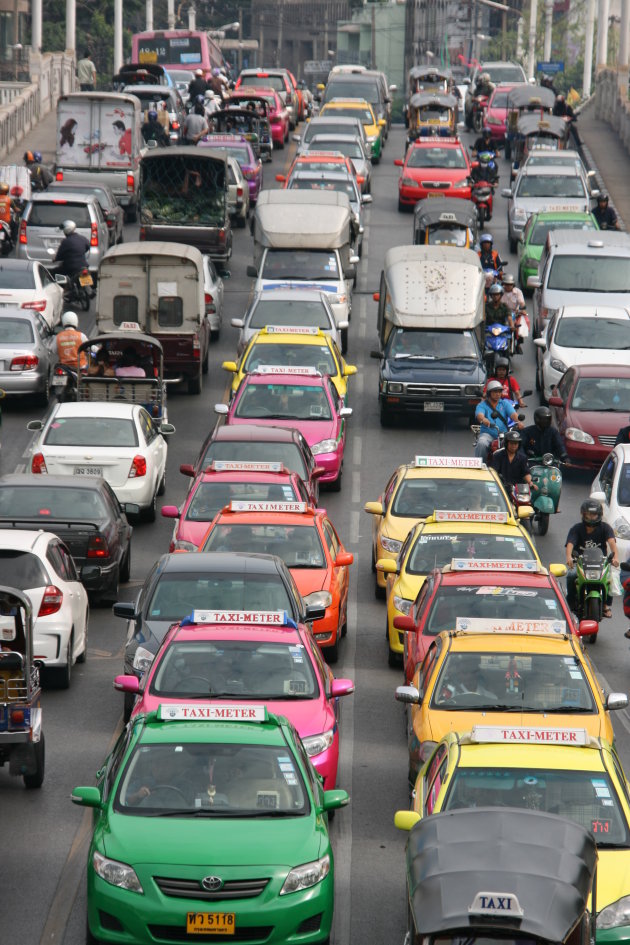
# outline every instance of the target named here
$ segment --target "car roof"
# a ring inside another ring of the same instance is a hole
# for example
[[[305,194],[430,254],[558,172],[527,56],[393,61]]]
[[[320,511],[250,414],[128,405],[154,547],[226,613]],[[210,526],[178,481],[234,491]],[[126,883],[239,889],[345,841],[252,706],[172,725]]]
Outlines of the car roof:
[[[321,301],[325,299],[325,295],[322,291],[309,288],[302,288],[295,286],[290,289],[283,288],[275,289],[265,289],[259,292],[253,300],[251,304],[251,310],[259,302],[263,300],[267,301],[271,300],[288,301],[292,300],[309,301]]]
[[[553,583],[549,574],[544,569],[533,572],[516,572],[499,570],[478,572],[470,571],[461,571],[439,570],[435,572],[441,585],[448,586],[507,586],[552,587]]]
[[[281,479],[285,481],[294,477],[299,478],[298,474],[286,468],[276,471],[261,471],[241,469],[215,470],[206,468],[197,475],[197,481],[206,483],[211,482],[228,482],[232,483],[236,481],[255,484],[274,483]],[[0,477],[0,487],[2,484],[2,477]]]
[[[19,259],[15,258],[5,257],[0,260],[0,273],[4,270],[16,271],[17,270],[26,271],[34,269],[39,262],[32,260]],[[39,263],[40,265],[44,265],[43,263]]]
[[[310,335],[298,332],[293,332],[289,330],[291,326],[287,328],[283,326],[283,330],[271,333],[267,333],[266,328],[257,329],[248,346],[260,343],[266,344],[275,343],[291,345],[307,345],[331,348],[333,347],[333,342],[330,335],[326,334],[323,329],[319,329],[319,333]]]
[[[205,573],[209,575],[231,572],[244,575],[249,574],[259,574],[278,575],[280,570],[279,566],[280,560],[276,556],[257,553],[233,552],[198,552],[194,554],[173,553],[163,556],[163,567],[161,573]]]
[[[343,133],[337,134],[333,134],[328,132],[324,132],[316,136],[321,141],[326,142],[330,141],[331,142],[337,141],[345,143],[346,142],[353,142],[357,141],[361,142],[362,139],[357,135],[352,135]]]
[[[134,417],[139,405],[126,403],[115,403],[66,402],[57,405],[54,414],[55,418],[86,417],[92,416],[130,419]]]
[[[609,319],[625,320],[630,319],[630,310],[622,306],[602,305],[597,304],[589,305],[572,305],[562,306],[559,311],[559,319],[563,317],[579,318],[594,317],[599,317]]]
[[[99,477],[74,476],[70,475],[47,475],[45,479],[38,475],[27,473],[13,473],[0,476],[0,486],[26,487],[33,486],[49,488],[80,489],[90,489],[94,491],[103,491],[103,480]]]
[[[576,371],[578,376],[591,377],[619,377],[630,378],[630,366],[618,364],[614,365],[590,364],[583,364],[579,365],[574,365],[571,369]]]
[[[214,640],[233,640],[251,642],[284,643],[288,645],[303,644],[303,634],[311,631],[286,625],[279,627],[262,624],[258,625],[240,623],[221,624],[209,623],[189,626],[178,626],[169,631],[169,643],[176,642],[194,642],[201,641],[210,642]]]
[[[520,632],[477,632],[444,630],[435,639],[441,638],[449,643],[449,652],[472,653],[487,652],[524,654],[532,651],[536,654],[552,653],[557,652],[575,654],[579,658],[577,651],[582,650],[577,638],[568,627],[564,633]]]
[[[524,166],[519,174],[519,177],[542,177],[547,176],[578,177],[582,180],[584,175],[580,168],[576,167],[572,164],[565,165],[560,166],[556,163],[555,165],[536,164]]]
[[[324,510],[316,510],[309,507],[304,512],[260,511],[231,511],[227,506],[217,514],[214,525],[229,523],[230,525],[247,524],[284,525],[312,527],[325,516]]]
[[[34,529],[30,530],[24,529],[0,529],[0,550],[30,551],[34,551],[37,544],[42,541],[46,544],[57,537],[51,532],[46,532],[42,530]]]
[[[230,744],[286,746],[287,742],[283,731],[273,715],[267,722],[229,721],[159,721],[154,714],[138,717],[142,728],[140,739],[140,744],[161,744],[184,743],[188,744],[209,741],[213,743]]]
[[[219,440],[226,441],[256,441],[263,440],[267,441],[288,442],[297,440],[298,431],[294,428],[286,428],[270,426],[263,426],[252,424],[238,424],[236,425],[223,425],[214,432],[212,442]]]
[[[259,373],[253,372],[246,375],[243,382],[242,389],[249,384],[289,384],[305,386],[312,386],[326,389],[325,380],[325,376],[308,374],[295,374],[288,370],[287,373],[275,373],[271,375],[267,373]]]
[[[56,191],[49,194],[46,192],[32,194],[30,203],[58,203],[65,199]],[[85,203],[98,203],[97,199],[94,194],[78,193],[73,193],[68,195],[72,199],[67,201],[76,204]]]
[[[591,250],[624,250],[630,253],[630,236],[627,232],[610,230],[593,232],[592,230],[583,231],[579,230],[560,229],[549,234],[548,238],[552,247],[570,252],[575,248],[580,249],[587,248]]]

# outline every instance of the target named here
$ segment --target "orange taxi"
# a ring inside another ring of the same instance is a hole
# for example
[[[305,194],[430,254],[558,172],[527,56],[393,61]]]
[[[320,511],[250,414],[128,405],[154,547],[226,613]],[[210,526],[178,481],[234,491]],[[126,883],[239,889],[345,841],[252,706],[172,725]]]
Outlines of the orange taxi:
[[[296,156],[287,173],[276,175],[276,180],[283,183],[286,190],[295,171],[300,170],[319,172],[341,170],[345,169],[351,177],[355,179],[360,188],[364,181],[363,175],[357,176],[356,168],[351,158],[339,152],[331,151],[310,150]]]

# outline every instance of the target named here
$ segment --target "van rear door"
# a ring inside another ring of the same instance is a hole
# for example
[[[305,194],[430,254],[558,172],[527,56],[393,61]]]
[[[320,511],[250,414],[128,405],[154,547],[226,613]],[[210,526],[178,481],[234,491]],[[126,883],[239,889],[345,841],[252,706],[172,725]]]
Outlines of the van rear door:
[[[200,373],[202,356],[207,354],[208,340],[202,333],[205,326],[205,310],[200,310],[200,302],[203,298],[203,287],[198,286],[201,276],[192,262],[167,258],[162,262],[154,257],[150,263],[149,277],[147,281],[148,301],[148,332],[162,343],[166,376],[194,378]]]

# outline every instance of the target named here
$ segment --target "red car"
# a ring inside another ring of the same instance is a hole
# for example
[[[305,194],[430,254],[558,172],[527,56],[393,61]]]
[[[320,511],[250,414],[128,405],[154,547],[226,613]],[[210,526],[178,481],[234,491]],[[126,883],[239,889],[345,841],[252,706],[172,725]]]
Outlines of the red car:
[[[568,369],[561,379],[549,403],[554,416],[554,421],[563,439],[570,464],[576,467],[598,469],[612,449],[620,428],[626,424],[630,409],[630,367],[618,365],[580,365]]]
[[[408,616],[398,616],[393,620],[396,629],[405,631],[403,664],[407,684],[411,684],[416,671],[438,633],[444,630],[475,629],[476,621],[481,630],[483,624],[505,624],[505,629],[517,632],[534,632],[540,621],[558,622],[560,632],[569,628],[575,632],[578,628],[556,576],[532,561],[509,561],[509,570],[496,561],[496,569],[488,570],[488,561],[455,559],[454,563],[441,570],[435,569],[429,575]],[[598,627],[595,621],[581,621],[579,635],[588,636]],[[552,565],[550,569],[560,574],[565,568]]]
[[[484,125],[490,128],[492,138],[492,142],[495,147],[505,141],[507,120],[508,104],[508,96],[514,85],[499,85],[494,89],[489,100],[484,117]]]
[[[231,96],[233,100],[246,99],[251,95],[256,95],[265,98],[269,107],[269,119],[271,127],[273,145],[282,150],[289,137],[290,121],[288,109],[275,89],[265,87],[257,88],[248,86],[246,90],[235,90]]]
[[[401,212],[408,208],[413,208],[418,201],[430,196],[459,197],[470,201],[471,195],[470,177],[471,171],[471,164],[466,150],[458,138],[431,138],[418,138],[408,149],[404,160],[396,159],[393,164],[402,168],[399,180],[399,193],[398,208]]]

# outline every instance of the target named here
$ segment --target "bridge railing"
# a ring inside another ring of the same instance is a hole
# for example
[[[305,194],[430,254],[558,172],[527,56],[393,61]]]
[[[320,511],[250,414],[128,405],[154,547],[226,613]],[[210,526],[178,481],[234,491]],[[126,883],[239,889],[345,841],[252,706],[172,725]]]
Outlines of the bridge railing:
[[[597,117],[611,125],[616,131],[626,150],[630,153],[630,102],[628,98],[628,73],[606,68],[598,72],[595,93],[595,107]]]

